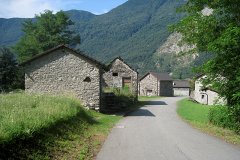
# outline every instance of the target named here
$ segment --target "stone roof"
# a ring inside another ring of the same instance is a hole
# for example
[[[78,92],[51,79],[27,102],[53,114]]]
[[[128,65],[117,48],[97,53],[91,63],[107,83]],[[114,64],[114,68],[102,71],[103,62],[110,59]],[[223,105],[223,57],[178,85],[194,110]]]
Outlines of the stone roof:
[[[108,66],[110,69],[112,65],[116,60],[119,60],[123,62],[125,64],[132,70],[138,73],[135,69],[134,69],[127,63],[119,56],[119,57],[114,58],[110,63]]]
[[[81,52],[79,52],[65,45],[60,45],[56,47],[55,47],[44,52],[39,54],[24,62],[19,65],[23,66],[33,61],[38,59],[39,58],[51,53],[57,50],[64,49],[71,51],[70,53],[71,53],[79,57],[83,58],[87,60],[93,64],[97,65],[96,66],[105,70],[107,70],[107,66],[106,66],[100,62],[92,58]]]
[[[159,80],[157,81],[173,81],[173,80],[169,75],[168,73],[160,73],[152,72],[148,72],[147,74],[143,76],[140,80],[144,79],[147,75],[151,74],[152,75],[156,78]]]
[[[190,88],[190,86],[189,81],[185,80],[174,80],[173,84],[173,88]]]

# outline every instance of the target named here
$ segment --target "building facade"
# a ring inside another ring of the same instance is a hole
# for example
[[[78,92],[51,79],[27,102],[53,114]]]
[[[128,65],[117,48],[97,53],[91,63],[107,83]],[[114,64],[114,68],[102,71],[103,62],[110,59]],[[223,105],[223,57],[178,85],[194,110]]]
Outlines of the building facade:
[[[57,47],[43,53],[22,64],[25,69],[25,88],[27,92],[36,93],[44,93],[69,95],[74,96],[80,100],[82,104],[90,108],[98,110],[101,105],[102,87],[102,77],[104,70],[105,66],[95,60],[64,45],[62,45]]]
[[[140,79],[139,84],[139,95],[144,96],[164,96],[169,97],[173,96],[173,81],[171,77],[166,73],[158,73],[150,72],[148,73]]]
[[[122,88],[126,87],[130,89],[132,93],[134,93],[137,97],[138,95],[138,75],[137,71],[136,71],[125,62],[124,61],[121,57],[117,57],[119,58],[116,58],[110,63],[108,67],[109,71],[105,73],[104,73],[103,77],[104,81],[104,87],[117,88]]]
[[[207,77],[205,75],[201,75],[197,77],[195,83],[195,89],[192,95],[192,98],[199,103],[207,105],[222,105],[226,104],[226,100],[224,98],[220,97],[218,93],[214,90],[209,87],[204,87],[202,83],[202,80]]]
[[[173,82],[173,86],[174,96],[190,96],[190,86],[189,81],[185,80],[174,80]]]

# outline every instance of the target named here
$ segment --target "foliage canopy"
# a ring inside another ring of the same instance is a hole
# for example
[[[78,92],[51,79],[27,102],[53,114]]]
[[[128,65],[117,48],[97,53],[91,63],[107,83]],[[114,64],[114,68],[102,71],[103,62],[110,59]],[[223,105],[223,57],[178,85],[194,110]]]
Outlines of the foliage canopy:
[[[180,11],[186,12],[189,14],[177,24],[173,28],[174,31],[181,32],[184,36],[183,40],[189,43],[197,46],[196,50],[200,53],[207,52],[213,54],[213,58],[202,66],[199,70],[204,73],[208,76],[208,82],[211,82],[214,88],[217,88],[220,94],[228,99],[229,104],[233,105],[240,102],[236,100],[239,95],[240,89],[240,53],[239,55],[240,47],[240,2],[237,0],[214,0],[210,1],[206,0],[189,0],[184,6],[180,8]],[[206,10],[207,8],[210,12],[206,15],[203,14],[203,10]]]
[[[15,55],[7,48],[0,48],[0,92],[10,91],[11,90],[19,87],[21,82],[19,79],[20,77],[20,72],[17,66],[18,64]]]
[[[23,31],[25,34],[16,45],[14,48],[18,54],[18,59],[19,57],[20,62],[24,61],[39,53],[47,50],[51,48],[55,47],[60,44],[76,45],[76,44],[80,43],[80,36],[74,33],[74,31],[71,31],[69,27],[74,24],[69,18],[63,11],[58,12],[54,14],[50,11],[46,10],[45,12],[40,14],[41,15],[36,15],[35,20],[26,20],[23,24]]]

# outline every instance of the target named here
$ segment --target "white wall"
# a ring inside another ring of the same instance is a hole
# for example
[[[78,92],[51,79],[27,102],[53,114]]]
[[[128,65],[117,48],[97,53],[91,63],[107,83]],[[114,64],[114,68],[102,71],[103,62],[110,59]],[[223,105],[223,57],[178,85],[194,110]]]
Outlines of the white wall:
[[[220,97],[218,93],[214,91],[207,89],[209,90],[204,90],[203,92],[202,88],[203,86],[201,80],[204,78],[206,78],[206,76],[202,76],[204,77],[201,77],[195,81],[195,87],[194,96],[193,96],[196,101],[202,104],[211,105],[224,105],[226,104],[226,100],[224,98]]]
[[[172,89],[174,90],[174,96],[189,96],[190,90],[189,88],[176,88]]]

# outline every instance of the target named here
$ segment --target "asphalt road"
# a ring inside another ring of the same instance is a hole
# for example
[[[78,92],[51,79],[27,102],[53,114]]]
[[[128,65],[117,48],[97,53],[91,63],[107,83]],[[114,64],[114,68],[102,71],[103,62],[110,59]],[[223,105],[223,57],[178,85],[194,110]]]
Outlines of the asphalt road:
[[[147,105],[129,115],[118,123],[108,137],[103,147],[97,157],[97,160],[240,160],[240,148],[225,142],[217,138],[208,135],[194,129],[179,118],[176,112],[176,102],[182,98],[173,97],[171,98],[164,98],[151,102]]]

